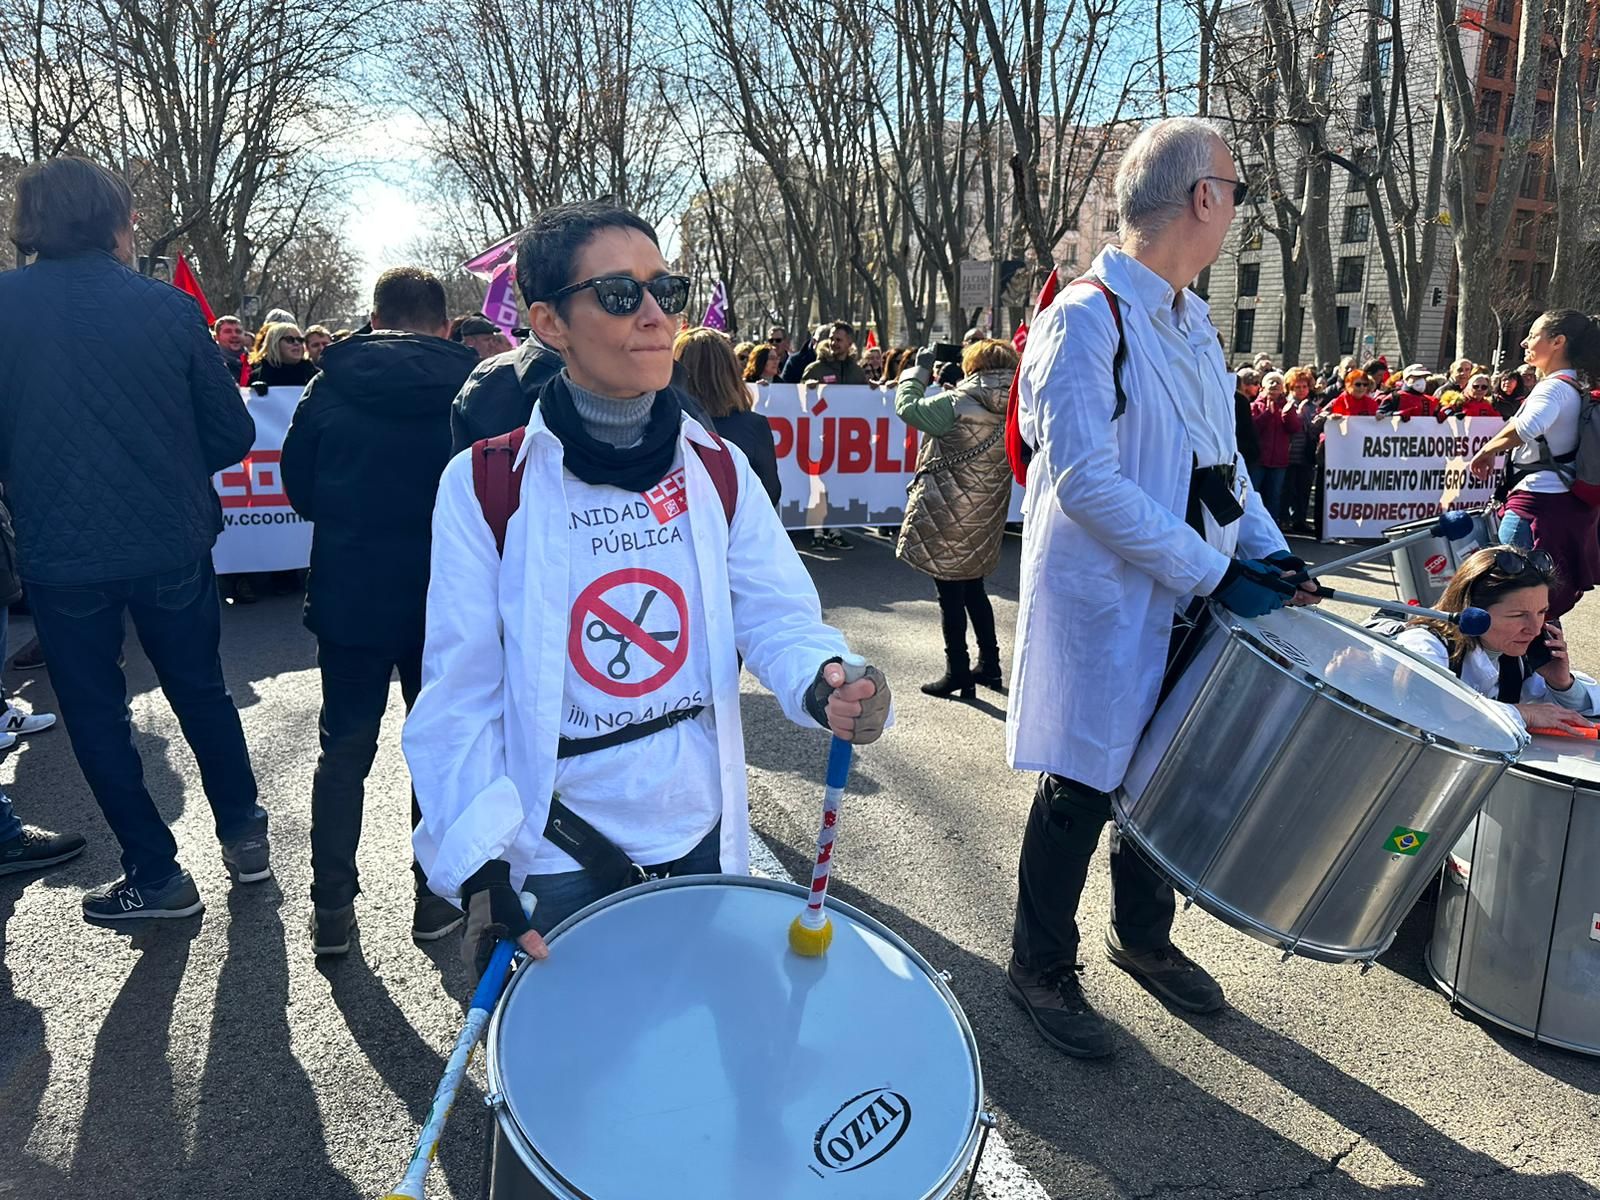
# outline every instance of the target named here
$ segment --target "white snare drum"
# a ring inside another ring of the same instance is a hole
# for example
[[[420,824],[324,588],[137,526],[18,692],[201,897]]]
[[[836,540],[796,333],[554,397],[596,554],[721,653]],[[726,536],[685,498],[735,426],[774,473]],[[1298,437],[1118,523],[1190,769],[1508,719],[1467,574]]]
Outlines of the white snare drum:
[[[1426,962],[1441,989],[1459,1004],[1507,1029],[1555,1046],[1600,1056],[1600,746],[1588,740],[1540,737],[1495,787],[1474,826],[1461,838],[1446,866]]]
[[[1498,706],[1386,639],[1315,608],[1285,608],[1252,621],[1212,605],[1195,653],[1157,708],[1112,805],[1119,828],[1190,901],[1236,927],[1286,951],[1326,961],[1372,960],[1389,945],[1401,921],[1527,737]]]
[[[792,884],[739,876],[688,876],[641,885],[589,906],[552,931],[548,961],[527,963],[516,972],[489,1028],[487,1071],[496,1120],[490,1195],[494,1200],[630,1200],[657,1195],[693,1195],[699,1200],[940,1200],[953,1194],[978,1155],[983,1126],[981,1066],[970,1027],[944,980],[900,938],[864,913],[829,898],[833,942],[823,958],[804,958],[789,951],[786,932],[808,893]]]

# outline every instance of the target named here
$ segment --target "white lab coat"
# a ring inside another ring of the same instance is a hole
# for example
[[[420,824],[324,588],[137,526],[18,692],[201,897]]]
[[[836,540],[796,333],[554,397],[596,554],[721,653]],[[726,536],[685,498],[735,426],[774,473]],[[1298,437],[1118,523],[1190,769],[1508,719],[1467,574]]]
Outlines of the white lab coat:
[[[1537,673],[1528,676],[1523,682],[1519,701],[1551,703],[1591,716],[1600,712],[1600,685],[1593,679],[1574,670],[1572,686],[1563,692],[1550,687],[1545,679]],[[1499,690],[1499,661],[1480,646],[1473,646],[1462,661],[1461,681],[1474,691],[1496,703]],[[1409,626],[1396,635],[1394,640],[1403,647],[1447,671],[1451,671],[1448,647],[1435,633],[1423,626]],[[1526,724],[1514,704],[1500,704],[1508,716],[1526,732]]]
[[[570,534],[560,443],[536,408],[526,431],[520,505],[509,522],[502,561],[473,490],[471,451],[456,455],[443,473],[435,509],[422,690],[404,727],[403,744],[423,819],[414,832],[415,853],[434,893],[455,898],[464,880],[491,859],[508,860],[514,887],[528,874],[543,833],[555,776],[568,636]],[[843,636],[823,623],[817,593],[743,453],[729,445],[738,469],[738,502],[730,530],[714,483],[690,443],[714,444],[701,424],[684,417],[679,450],[685,467],[690,539],[700,575],[711,677],[711,713],[717,733],[722,807],[721,866],[732,874],[748,870],[748,814],[737,653],[797,724],[816,729],[803,698],[824,661],[847,652]]]
[[[1243,517],[1221,532],[1222,548],[1209,545],[1184,522],[1194,454],[1178,406],[1212,405],[1211,424],[1224,424],[1240,477],[1246,470],[1234,447],[1233,383],[1215,343],[1200,363],[1210,385],[1203,396],[1174,394],[1148,308],[1138,302],[1129,258],[1113,247],[1098,255],[1093,271],[1120,297],[1127,348],[1122,374],[1128,409],[1115,422],[1112,366],[1118,334],[1106,297],[1088,284],[1069,289],[1047,308],[1030,331],[1018,376],[1021,434],[1035,449],[1025,496],[1022,580],[1007,738],[1009,762],[1017,769],[1054,772],[1107,792],[1118,787],[1156,704],[1176,605],[1185,596],[1208,594],[1220,582],[1237,544],[1244,557],[1259,558],[1288,546],[1246,479]],[[1193,318],[1209,324],[1208,309],[1191,291],[1183,294]]]

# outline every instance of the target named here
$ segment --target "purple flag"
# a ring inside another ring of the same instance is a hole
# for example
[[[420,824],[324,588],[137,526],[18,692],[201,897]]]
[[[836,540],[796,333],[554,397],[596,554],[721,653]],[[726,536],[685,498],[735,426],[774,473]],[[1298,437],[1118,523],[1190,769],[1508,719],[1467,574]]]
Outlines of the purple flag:
[[[518,309],[513,288],[514,263],[507,261],[495,270],[489,283],[482,311],[487,318],[501,328],[514,346],[518,343],[512,332],[517,325]]]
[[[722,331],[727,330],[727,316],[728,298],[724,283],[719,279],[714,285],[711,298],[702,321],[702,326]]]
[[[461,265],[465,271],[483,279],[490,279],[498,267],[511,261],[514,255],[517,235],[513,234],[482,251]]]

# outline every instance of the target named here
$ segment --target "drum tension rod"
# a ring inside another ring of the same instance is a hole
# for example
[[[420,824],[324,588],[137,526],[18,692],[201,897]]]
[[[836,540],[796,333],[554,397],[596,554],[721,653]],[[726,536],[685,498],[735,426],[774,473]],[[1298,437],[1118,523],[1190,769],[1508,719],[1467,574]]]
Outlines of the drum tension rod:
[[[982,1128],[978,1149],[968,1176],[968,1181],[963,1200],[971,1200],[978,1176],[978,1172],[984,1155],[988,1138],[996,1123],[996,1119],[993,1114],[986,1111],[979,1114],[979,1122]]]

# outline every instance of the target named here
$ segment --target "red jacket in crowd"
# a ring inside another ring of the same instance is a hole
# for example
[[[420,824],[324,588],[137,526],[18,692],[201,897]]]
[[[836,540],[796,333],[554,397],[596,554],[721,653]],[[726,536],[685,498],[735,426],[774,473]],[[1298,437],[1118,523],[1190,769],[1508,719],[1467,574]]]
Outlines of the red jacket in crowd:
[[[1437,404],[1431,395],[1403,389],[1398,389],[1382,400],[1379,406],[1379,415],[1396,416],[1403,418],[1410,418],[1433,415]]]
[[[1291,436],[1302,432],[1302,421],[1294,411],[1292,399],[1285,398],[1275,402],[1259,398],[1251,404],[1252,423],[1259,443],[1259,466],[1268,469],[1283,468],[1289,466],[1289,444]]]
[[[1344,417],[1361,416],[1373,416],[1377,414],[1379,400],[1370,393],[1358,396],[1342,391],[1329,406],[1328,415]]]

